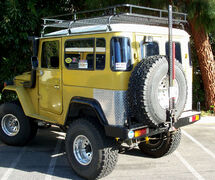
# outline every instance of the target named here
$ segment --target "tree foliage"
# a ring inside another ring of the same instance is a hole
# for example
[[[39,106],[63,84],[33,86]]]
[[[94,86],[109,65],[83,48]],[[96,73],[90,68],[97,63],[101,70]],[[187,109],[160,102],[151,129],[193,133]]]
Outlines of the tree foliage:
[[[186,9],[188,11],[189,19],[196,19],[195,24],[197,30],[199,26],[203,26],[207,33],[208,32],[214,31],[215,25],[215,1],[213,0],[193,0],[187,1],[190,3],[186,3],[185,0],[184,1],[184,5],[185,3],[188,5]]]
[[[72,3],[77,5],[78,9],[79,7],[76,1],[73,2],[69,0],[49,0],[45,1],[41,0],[2,0],[0,3],[0,21],[1,19],[0,28],[0,92],[2,88],[4,81],[12,79],[14,76],[30,69],[30,57],[32,54],[31,49],[31,45],[27,37],[34,35],[36,36],[40,35],[41,27],[41,18],[44,17],[64,13],[71,11],[72,6],[71,5]]]

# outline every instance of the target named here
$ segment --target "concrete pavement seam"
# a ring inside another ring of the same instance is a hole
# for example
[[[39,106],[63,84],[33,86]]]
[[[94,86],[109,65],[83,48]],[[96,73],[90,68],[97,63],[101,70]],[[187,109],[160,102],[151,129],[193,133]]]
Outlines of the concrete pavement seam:
[[[52,179],[52,175],[53,175],[56,163],[58,157],[52,157],[51,162],[50,160],[49,167],[47,173],[46,177],[45,175],[45,180],[50,180]],[[54,154],[58,154],[60,150],[62,141],[62,139],[58,139],[57,143],[56,144],[55,151],[54,149]]]
[[[204,180],[204,178],[190,165],[181,155],[178,151],[175,151],[174,153],[176,156],[184,165],[198,180]]]
[[[186,132],[187,131],[182,130],[182,133],[192,141],[196,144],[208,154],[215,159],[215,154],[204,146],[198,141],[193,137]]]
[[[15,166],[16,167],[22,156],[25,152],[27,147],[23,147],[20,152],[16,159],[12,162],[10,166],[4,174],[2,178],[0,179],[3,180],[8,180],[10,175],[11,175],[14,170]]]

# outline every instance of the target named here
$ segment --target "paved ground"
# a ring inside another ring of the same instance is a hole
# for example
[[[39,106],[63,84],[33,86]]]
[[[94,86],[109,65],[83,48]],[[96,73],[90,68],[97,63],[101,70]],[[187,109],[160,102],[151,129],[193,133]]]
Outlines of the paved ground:
[[[137,149],[129,151],[123,154],[120,154],[117,166],[111,175],[103,179],[105,180],[143,180],[164,179],[166,180],[171,179],[184,179],[182,180],[191,179],[206,179],[210,180],[215,179],[215,119],[205,118],[195,124],[182,128],[183,135],[181,143],[178,149],[172,154],[166,157],[155,159],[145,156]],[[36,138],[26,147],[13,147],[7,146],[0,142],[0,180],[67,180],[65,179],[81,180],[81,178],[77,177],[69,166],[65,155],[64,144],[64,133],[59,132],[58,129],[52,127],[51,129],[47,130],[44,129],[40,130]]]

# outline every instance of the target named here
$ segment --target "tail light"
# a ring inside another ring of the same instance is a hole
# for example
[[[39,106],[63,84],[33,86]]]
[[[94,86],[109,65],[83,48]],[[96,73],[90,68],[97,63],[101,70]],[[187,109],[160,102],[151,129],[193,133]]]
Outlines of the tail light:
[[[200,119],[200,115],[195,115],[191,117],[190,118],[190,122],[194,122]]]
[[[142,129],[134,130],[130,130],[128,133],[128,135],[129,139],[136,138],[140,137],[149,133],[149,129],[148,128],[144,128]]]
[[[134,136],[135,138],[139,137],[143,135],[146,135],[148,132],[148,128],[143,128],[145,129],[135,130],[134,132]]]

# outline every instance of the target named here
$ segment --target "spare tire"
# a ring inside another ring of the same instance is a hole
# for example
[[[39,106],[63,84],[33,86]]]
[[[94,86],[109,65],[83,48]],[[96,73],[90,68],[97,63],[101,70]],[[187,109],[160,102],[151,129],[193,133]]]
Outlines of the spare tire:
[[[129,116],[133,117],[132,119],[150,126],[156,127],[160,124],[166,122],[167,116],[166,110],[169,108],[169,102],[168,87],[169,89],[168,61],[165,56],[150,56],[143,60],[137,65],[132,73],[129,81],[128,92],[128,102],[130,113],[129,111]],[[177,60],[175,66],[175,72],[176,76],[175,80],[176,94],[176,118],[180,116],[185,106],[187,95],[187,85],[185,75],[183,71],[182,66]]]

